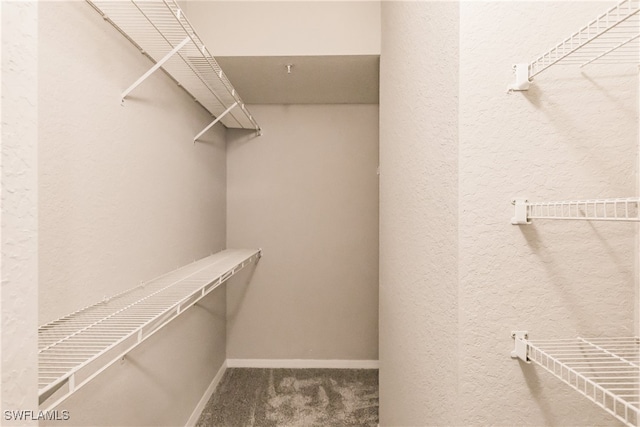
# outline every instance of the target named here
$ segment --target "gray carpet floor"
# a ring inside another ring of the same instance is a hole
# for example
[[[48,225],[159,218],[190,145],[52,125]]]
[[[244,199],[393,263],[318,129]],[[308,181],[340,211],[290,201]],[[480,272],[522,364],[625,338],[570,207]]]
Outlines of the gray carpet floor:
[[[280,369],[228,368],[200,417],[196,427],[249,427],[366,426],[376,426],[378,422],[378,371],[366,369]]]

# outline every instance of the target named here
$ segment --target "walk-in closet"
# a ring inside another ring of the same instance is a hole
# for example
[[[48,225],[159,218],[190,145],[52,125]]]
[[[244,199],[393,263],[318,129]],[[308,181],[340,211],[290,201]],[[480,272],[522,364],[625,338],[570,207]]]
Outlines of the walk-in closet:
[[[369,1],[84,0],[78,1],[8,1],[0,3],[2,84],[0,351],[2,425],[77,426],[486,426],[636,426],[640,425],[640,75],[640,0],[564,1]]]

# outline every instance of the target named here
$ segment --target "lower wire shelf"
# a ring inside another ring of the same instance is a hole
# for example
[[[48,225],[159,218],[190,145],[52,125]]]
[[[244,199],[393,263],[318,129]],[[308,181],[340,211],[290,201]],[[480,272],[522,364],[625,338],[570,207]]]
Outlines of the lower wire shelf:
[[[247,265],[257,261],[261,256],[261,249],[235,249],[221,251],[112,297],[42,326],[38,329],[39,360],[38,375],[39,403],[41,408],[52,409],[187,309],[192,306]]]
[[[640,419],[640,341],[639,337],[603,338],[588,339],[584,338],[549,340],[529,340],[526,332],[518,331],[511,334],[515,340],[515,347],[511,355],[528,363],[532,362],[543,368],[568,385],[629,426],[637,426]]]
[[[532,219],[573,220],[602,221],[615,221],[636,222],[640,221],[640,198],[636,197],[622,198],[554,201],[536,202],[530,202],[525,198],[514,198],[511,203],[515,206],[515,215],[510,222],[515,225],[530,224]]]

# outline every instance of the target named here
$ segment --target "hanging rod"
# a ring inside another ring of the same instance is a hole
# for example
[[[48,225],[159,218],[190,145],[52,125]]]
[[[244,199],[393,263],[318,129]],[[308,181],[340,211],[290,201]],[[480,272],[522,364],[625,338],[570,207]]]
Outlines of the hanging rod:
[[[262,253],[260,249],[226,250],[200,260],[131,289],[42,326],[38,329],[39,363],[38,378],[39,400],[41,408],[52,409],[93,379],[190,307],[195,304],[243,268],[259,259]]]
[[[640,221],[640,198],[634,197],[632,198],[620,198],[539,202],[530,202],[525,198],[514,198],[511,203],[515,206],[515,214],[510,223],[515,225],[530,224],[532,219],[586,220],[609,221],[619,221],[636,222]]]
[[[640,0],[623,0],[552,48],[538,57],[530,63],[514,64],[515,82],[509,86],[509,90],[527,90],[532,79],[539,74],[555,65],[578,65],[582,67],[592,63],[635,64],[640,64]]]
[[[248,110],[237,92],[196,32],[175,0],[87,0],[106,20],[156,64],[121,94],[123,99],[155,71],[161,68],[199,103],[228,128],[254,129],[259,132],[261,128]],[[235,103],[242,107],[223,116],[223,112]]]
[[[540,366],[628,426],[637,426],[640,419],[640,339],[636,337],[586,339],[582,338],[549,340],[529,340],[527,331],[513,331],[512,336],[515,342],[511,357]]]

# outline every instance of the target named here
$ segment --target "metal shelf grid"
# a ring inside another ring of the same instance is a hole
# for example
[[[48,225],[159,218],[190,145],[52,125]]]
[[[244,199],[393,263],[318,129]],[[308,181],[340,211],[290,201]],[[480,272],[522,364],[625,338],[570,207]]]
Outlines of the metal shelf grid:
[[[582,67],[591,63],[640,64],[640,0],[624,0],[607,11],[530,63],[528,67],[529,80],[554,65],[569,65],[576,64]]]
[[[154,62],[161,65],[165,71],[198,102],[227,127],[261,130],[259,126],[218,64],[199,37],[175,0],[86,0],[109,22]],[[232,108],[237,102],[238,108]]]
[[[529,202],[523,199],[514,200],[513,203],[516,207],[516,214],[512,221],[513,224],[529,224],[531,219],[589,220],[606,221],[627,221],[636,222],[640,221],[640,198],[635,197],[631,198],[623,198],[580,200],[541,202]]]
[[[526,348],[526,355],[517,356],[537,364],[573,388],[624,423],[629,426],[636,426],[640,418],[640,341],[637,337],[621,338],[608,338],[586,339],[582,338],[555,340],[531,340],[521,337],[516,337]]]
[[[260,258],[261,250],[226,250],[207,257],[103,301],[41,326],[38,331],[39,345],[39,387],[40,406],[54,407],[158,330],[212,291],[244,267]]]

